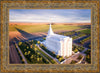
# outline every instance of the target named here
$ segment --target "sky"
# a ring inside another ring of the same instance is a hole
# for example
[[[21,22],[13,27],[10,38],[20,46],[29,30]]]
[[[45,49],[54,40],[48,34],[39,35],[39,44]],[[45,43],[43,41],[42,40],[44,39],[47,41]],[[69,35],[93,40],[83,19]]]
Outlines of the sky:
[[[89,9],[10,9],[9,12],[9,21],[12,22],[46,22],[53,23],[51,22],[56,23],[90,23],[91,21],[91,10]]]

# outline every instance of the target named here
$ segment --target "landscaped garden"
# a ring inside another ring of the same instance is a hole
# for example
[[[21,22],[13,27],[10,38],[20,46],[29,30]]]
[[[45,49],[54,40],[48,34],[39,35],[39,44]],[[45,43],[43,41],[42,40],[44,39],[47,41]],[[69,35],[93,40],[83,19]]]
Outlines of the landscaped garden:
[[[85,57],[86,61],[86,62],[91,63],[91,50],[89,48],[86,52],[85,50],[86,58]]]
[[[32,45],[30,45],[25,42],[19,42],[18,46],[19,46],[22,52],[26,59],[29,64],[49,64],[49,63],[48,59],[47,59],[41,55],[40,51],[38,49],[34,44]]]
[[[33,40],[28,40],[30,41],[23,42],[19,42],[18,45],[20,48],[26,59],[28,63],[39,64],[57,64],[57,62],[55,61],[50,57],[42,51],[35,45],[38,43],[39,43],[39,41]]]
[[[85,48],[81,46],[73,45],[72,49],[76,54],[78,51],[82,52]]]

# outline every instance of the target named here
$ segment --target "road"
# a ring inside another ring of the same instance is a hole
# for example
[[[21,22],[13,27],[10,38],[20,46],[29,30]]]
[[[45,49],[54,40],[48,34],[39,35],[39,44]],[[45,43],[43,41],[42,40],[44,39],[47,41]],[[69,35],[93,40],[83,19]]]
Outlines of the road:
[[[16,46],[21,55],[22,59],[24,60],[25,64],[28,64],[23,54],[17,44],[16,45]]]
[[[10,60],[10,64],[21,64],[21,61],[19,56],[13,43],[11,46],[10,44],[9,50],[10,54],[9,52]]]

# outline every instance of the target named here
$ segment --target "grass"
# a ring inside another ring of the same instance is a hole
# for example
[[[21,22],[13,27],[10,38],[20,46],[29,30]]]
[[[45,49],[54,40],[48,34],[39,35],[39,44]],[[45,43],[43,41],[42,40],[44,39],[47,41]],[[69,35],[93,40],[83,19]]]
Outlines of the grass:
[[[49,60],[52,64],[56,64],[56,62],[46,54],[37,47],[38,50]]]
[[[29,33],[40,32],[47,32],[49,28],[49,25],[9,25],[9,31],[17,31],[16,28],[20,29]],[[80,26],[72,25],[52,25],[53,32],[54,31],[68,31],[72,30],[81,29],[81,27]]]
[[[80,32],[88,35],[89,34],[91,33],[91,29],[87,29],[83,30],[78,31]]]

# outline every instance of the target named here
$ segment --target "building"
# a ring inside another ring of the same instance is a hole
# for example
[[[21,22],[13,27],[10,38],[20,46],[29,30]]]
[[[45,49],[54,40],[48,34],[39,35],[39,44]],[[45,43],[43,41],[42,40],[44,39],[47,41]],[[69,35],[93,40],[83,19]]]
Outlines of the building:
[[[47,37],[46,38],[45,44],[48,50],[49,48],[50,51],[54,51],[55,53],[56,54],[64,57],[67,56],[68,57],[72,55],[72,38],[71,38],[67,36],[60,35],[56,34],[52,31],[51,24],[50,25]]]

